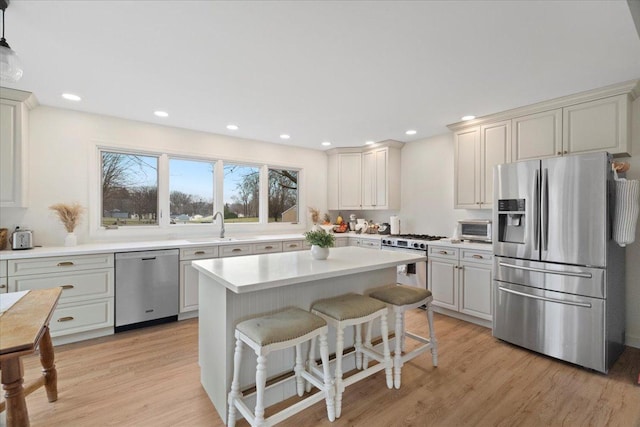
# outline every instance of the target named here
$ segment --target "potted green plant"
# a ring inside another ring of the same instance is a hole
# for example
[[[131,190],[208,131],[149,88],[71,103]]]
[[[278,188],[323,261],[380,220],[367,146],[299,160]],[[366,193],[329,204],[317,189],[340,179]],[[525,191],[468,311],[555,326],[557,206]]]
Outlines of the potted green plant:
[[[311,254],[314,259],[322,260],[327,259],[329,252],[329,248],[334,245],[335,239],[333,235],[329,233],[322,229],[318,229],[304,233],[305,238],[308,243],[312,245],[311,248]]]

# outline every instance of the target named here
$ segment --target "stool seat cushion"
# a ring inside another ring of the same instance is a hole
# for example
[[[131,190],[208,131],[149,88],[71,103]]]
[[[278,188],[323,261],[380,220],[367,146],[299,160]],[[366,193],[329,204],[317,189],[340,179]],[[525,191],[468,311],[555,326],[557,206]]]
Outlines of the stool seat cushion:
[[[309,333],[326,325],[326,321],[320,317],[309,312],[298,308],[290,308],[283,311],[242,321],[235,328],[256,343],[263,346],[287,341],[301,337]]]
[[[371,297],[385,302],[392,305],[400,306],[418,303],[423,300],[432,295],[431,291],[424,289],[403,285],[399,285],[395,286],[377,290],[370,294]]]
[[[312,309],[313,310],[340,321],[350,319],[356,319],[370,315],[387,307],[384,303],[376,299],[357,294],[346,294],[340,296],[319,301],[313,304]]]

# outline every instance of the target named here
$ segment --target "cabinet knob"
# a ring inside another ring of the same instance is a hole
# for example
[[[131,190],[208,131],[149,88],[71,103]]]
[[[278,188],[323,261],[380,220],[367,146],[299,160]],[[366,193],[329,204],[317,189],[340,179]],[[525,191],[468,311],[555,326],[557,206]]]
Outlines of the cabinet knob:
[[[299,246],[296,244],[289,244],[288,247],[291,248],[295,248]]]
[[[446,251],[442,250],[438,252],[443,255],[447,255],[449,253]]]
[[[63,317],[58,319],[57,322],[63,322],[70,321],[74,320],[74,317],[70,316],[66,316],[68,317]]]
[[[273,249],[273,246],[265,246],[265,249]]]
[[[485,258],[481,255],[474,254],[472,257],[472,258],[479,259],[483,259]]]
[[[559,151],[558,150],[557,155],[561,155],[562,153],[563,152]]]
[[[0,287],[0,289],[3,289],[7,287],[7,285],[3,284],[1,284]]]
[[[231,252],[240,252],[243,250],[239,248],[235,248],[231,250],[233,251]]]
[[[72,289],[74,288],[74,285],[68,284],[67,285],[63,285],[61,286],[63,290]]]
[[[565,150],[563,153],[564,154],[568,154],[568,151]]]

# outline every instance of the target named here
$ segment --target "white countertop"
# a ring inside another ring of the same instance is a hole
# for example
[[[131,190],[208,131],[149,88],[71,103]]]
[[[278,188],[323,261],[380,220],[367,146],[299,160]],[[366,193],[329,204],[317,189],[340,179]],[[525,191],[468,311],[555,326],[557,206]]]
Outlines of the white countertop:
[[[426,255],[417,255],[405,252],[379,251],[356,247],[339,247],[330,249],[330,254],[328,260],[313,260],[310,251],[287,252],[193,261],[192,265],[198,270],[235,293],[243,293],[274,288],[305,282],[386,268],[413,262],[426,261]]]

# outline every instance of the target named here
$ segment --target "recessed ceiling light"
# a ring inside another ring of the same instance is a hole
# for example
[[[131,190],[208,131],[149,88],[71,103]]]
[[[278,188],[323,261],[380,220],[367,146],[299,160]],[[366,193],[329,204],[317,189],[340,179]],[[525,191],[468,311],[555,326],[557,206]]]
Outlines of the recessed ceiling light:
[[[418,132],[415,130],[407,130],[405,133],[408,135],[414,135]]]
[[[365,143],[366,145],[370,145],[374,144],[374,141],[366,141]]]
[[[325,141],[321,143],[321,145],[326,146],[330,146],[331,144],[331,142],[327,141]]]
[[[229,130],[237,130],[240,128],[237,125],[233,124],[229,124],[225,127]]]
[[[166,118],[170,115],[166,112],[164,111],[155,111],[154,114],[155,115],[158,117]]]
[[[63,93],[62,96],[64,99],[72,101],[81,101],[81,97],[77,95],[69,93]]]
[[[476,118],[476,116],[472,115],[466,115],[462,117],[461,120],[464,121],[472,120]]]
[[[286,134],[281,134],[280,137],[282,139],[286,139],[284,140],[290,139],[290,135]]]

